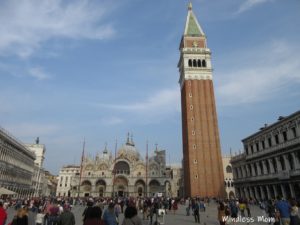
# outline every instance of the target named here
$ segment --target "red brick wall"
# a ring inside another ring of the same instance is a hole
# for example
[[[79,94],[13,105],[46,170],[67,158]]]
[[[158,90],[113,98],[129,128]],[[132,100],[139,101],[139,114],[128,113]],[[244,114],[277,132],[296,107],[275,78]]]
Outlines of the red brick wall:
[[[183,146],[185,193],[188,196],[197,196],[224,197],[224,179],[222,162],[219,135],[214,95],[213,84],[211,80],[186,80],[182,89],[181,97],[182,105],[182,124]],[[193,97],[189,97],[191,93]],[[198,163],[194,163],[196,159]],[[191,104],[193,108],[191,110]]]

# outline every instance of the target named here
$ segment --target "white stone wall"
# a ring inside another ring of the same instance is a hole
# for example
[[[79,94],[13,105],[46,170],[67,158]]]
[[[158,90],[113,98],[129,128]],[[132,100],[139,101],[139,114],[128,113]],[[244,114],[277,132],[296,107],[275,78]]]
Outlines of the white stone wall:
[[[233,173],[232,166],[230,162],[231,158],[231,156],[223,156],[222,159],[223,163],[224,179],[224,184],[227,197],[228,198],[233,198],[235,195],[235,190],[233,184]]]

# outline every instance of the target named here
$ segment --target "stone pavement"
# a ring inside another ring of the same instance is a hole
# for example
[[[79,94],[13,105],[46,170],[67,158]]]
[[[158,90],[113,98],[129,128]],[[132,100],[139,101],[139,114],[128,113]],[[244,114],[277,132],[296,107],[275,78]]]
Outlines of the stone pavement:
[[[165,214],[165,218],[164,225],[190,225],[195,224],[193,215],[187,216],[185,214],[185,206],[179,205],[179,208],[175,214],[172,212],[168,212],[166,216]],[[206,212],[200,212],[200,225],[218,225],[219,223],[217,220],[217,203],[211,203],[207,207]],[[270,224],[267,222],[257,222],[257,216],[261,216],[265,213],[257,206],[251,206],[251,212],[253,216],[254,222],[248,224],[259,225],[265,225]],[[75,206],[72,210],[75,216],[76,221],[76,225],[82,225],[82,213],[85,207],[81,206]],[[8,219],[6,224],[11,221],[16,211],[11,207],[8,211]],[[30,213],[29,218],[29,225],[35,225],[34,221],[35,219],[35,214]],[[150,221],[144,220],[142,225],[148,225]],[[123,213],[120,216],[120,225],[122,224],[123,218]],[[237,225],[247,224],[247,222],[241,222],[239,223],[234,223]],[[140,215],[141,219],[142,217],[141,213]],[[160,221],[163,218],[159,218]],[[227,223],[230,224],[235,224],[233,223]]]

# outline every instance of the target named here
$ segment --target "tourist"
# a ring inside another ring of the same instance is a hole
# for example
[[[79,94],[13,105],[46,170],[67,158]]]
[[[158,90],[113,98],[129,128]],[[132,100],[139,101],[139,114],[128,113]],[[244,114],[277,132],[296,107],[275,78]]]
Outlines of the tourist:
[[[83,222],[85,222],[86,218],[89,217],[89,214],[92,209],[93,205],[94,204],[93,199],[89,199],[87,203],[87,205],[83,213],[82,214],[83,218]]]
[[[234,201],[230,201],[229,204],[230,211],[232,219],[233,218],[237,218],[238,216],[238,208],[235,201],[233,200]]]
[[[117,225],[118,223],[117,218],[114,211],[114,203],[110,202],[112,203],[109,203],[108,208],[104,211],[103,218],[104,221],[106,225]]]
[[[26,207],[18,209],[17,213],[12,222],[12,225],[28,225],[28,211]]]
[[[58,221],[59,215],[59,206],[58,208],[57,204],[52,204],[49,209],[49,212],[48,221],[47,225],[56,225]]]
[[[90,208],[89,213],[85,219],[84,224],[82,225],[99,225],[103,224],[103,222],[101,218],[102,214],[102,211],[100,207],[99,206],[95,206]]]
[[[245,205],[246,203],[246,207],[247,215],[249,217],[251,217],[251,214],[249,201],[246,201]]]
[[[0,225],[5,225],[5,224],[7,217],[7,213],[3,207],[3,203],[4,202],[0,201]]]
[[[224,225],[226,224],[225,217],[226,216],[225,211],[225,206],[223,202],[221,201],[219,202],[218,211],[218,220],[220,224],[220,225]]]
[[[45,214],[42,213],[41,209],[38,209],[38,212],[36,216],[35,223],[37,225],[43,225],[44,218]]]
[[[69,204],[65,204],[63,208],[63,212],[60,215],[58,219],[58,225],[75,225],[75,219],[74,215],[71,211],[71,208]]]
[[[200,209],[199,202],[194,200],[192,202],[192,208],[195,220],[196,223],[200,223]]]
[[[283,225],[289,225],[290,223],[290,212],[291,208],[288,202],[283,199],[280,197],[278,197],[278,200],[276,204],[275,203],[276,208],[280,213],[280,220]]]
[[[114,209],[117,220],[119,221],[119,216],[121,212],[121,208],[120,204],[116,201],[116,203]]]
[[[190,200],[188,197],[185,201],[186,209],[186,216],[189,216],[190,215],[190,211],[191,205],[190,204]]]
[[[128,206],[125,211],[124,215],[124,219],[122,225],[142,225],[142,220],[138,217],[137,213],[137,209],[133,206]]]
[[[298,225],[300,224],[300,220],[298,215],[299,211],[297,206],[297,202],[294,200],[292,200],[291,203],[290,221],[290,225]]]
[[[177,210],[178,210],[178,204],[176,200],[175,199],[172,205],[173,214],[175,215]]]
[[[244,201],[245,200],[240,200],[239,208],[241,213],[241,217],[245,217],[245,213],[246,205]]]

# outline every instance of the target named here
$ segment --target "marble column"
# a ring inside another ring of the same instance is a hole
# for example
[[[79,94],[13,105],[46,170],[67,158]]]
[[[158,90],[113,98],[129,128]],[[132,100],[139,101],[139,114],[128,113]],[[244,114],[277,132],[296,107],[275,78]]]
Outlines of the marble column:
[[[255,192],[255,197],[257,201],[258,199],[259,201],[260,197],[258,193],[258,188],[256,185],[254,188]]]
[[[280,184],[281,192],[282,190],[282,195],[284,199],[287,199],[287,197],[285,189],[283,184]]]
[[[282,169],[279,157],[275,157],[277,168],[278,173],[279,172],[283,170]]]
[[[264,191],[262,186],[259,186],[262,200],[266,198]]]
[[[291,192],[291,197],[294,198],[296,197],[294,188],[293,183],[289,183],[289,187]]]
[[[293,161],[295,166],[295,170],[300,169],[300,163],[297,157],[296,156],[295,152],[293,152],[291,153]]]
[[[264,160],[263,159],[262,164],[263,174],[268,174],[266,163],[268,163]]]
[[[291,171],[291,166],[289,160],[288,159],[288,155],[283,155],[284,162],[285,166],[285,170],[289,171],[290,169]]]
[[[268,158],[267,163],[269,163],[270,173],[272,173],[270,174],[275,173],[274,166],[271,159],[269,159]]]
[[[258,162],[256,162],[255,165],[257,169],[258,176],[259,176],[263,173],[261,173],[262,171],[261,170]]]

